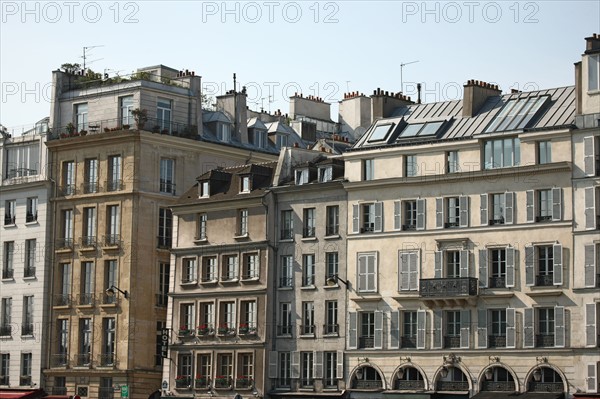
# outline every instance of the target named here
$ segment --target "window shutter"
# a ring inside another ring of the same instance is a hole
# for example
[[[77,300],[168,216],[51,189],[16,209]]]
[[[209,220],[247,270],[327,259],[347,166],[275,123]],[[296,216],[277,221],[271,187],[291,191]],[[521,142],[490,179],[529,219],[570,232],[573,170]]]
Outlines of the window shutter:
[[[434,268],[435,278],[442,278],[442,266],[443,252],[441,251],[435,251],[434,256]]]
[[[426,333],[426,310],[418,310],[417,313],[417,349],[425,349],[426,345],[426,339],[425,341]]]
[[[589,137],[584,137],[583,141],[584,145],[584,171],[587,176],[595,176],[595,155],[594,136],[587,136]]]
[[[383,214],[382,216],[383,211],[382,202],[376,202],[374,205],[375,216],[374,225],[374,232],[382,232],[383,230]]]
[[[394,201],[394,230],[400,230],[401,228],[401,201]]]
[[[488,194],[481,194],[480,197],[480,223],[483,227],[484,226],[488,225],[489,221],[488,212]]]
[[[505,224],[513,224],[514,222],[514,199],[515,194],[512,192],[506,192],[505,195],[504,221]]]
[[[314,351],[314,359],[313,378],[315,379],[319,379],[323,378],[323,352],[321,351]]]
[[[294,352],[291,352],[291,369],[290,376],[292,379],[296,379],[300,378],[300,352],[296,351],[292,351]]]
[[[598,390],[597,382],[598,376],[598,363],[591,363],[587,365],[587,389],[586,389],[588,393],[596,393]]]
[[[389,349],[398,349],[400,345],[400,315],[399,311],[392,311],[390,317],[390,343]]]
[[[273,351],[269,352],[269,373],[268,377],[272,379],[276,379],[277,377],[278,365],[278,352],[276,351]]]
[[[586,332],[586,347],[597,347],[597,314],[596,303],[586,303],[585,306],[585,318]]]
[[[553,285],[563,285],[563,263],[562,244],[554,244],[553,247]]]
[[[596,214],[595,205],[595,187],[589,187],[585,189],[585,202],[584,200],[585,206],[585,228],[589,230],[593,230],[597,228]]]
[[[349,315],[348,338],[348,349],[357,349],[357,313],[355,312],[349,312],[348,315]]]
[[[336,377],[339,379],[343,377],[344,373],[344,352],[342,351],[337,351],[337,370]]]
[[[442,344],[443,337],[442,334],[442,330],[443,314],[441,310],[435,310],[433,313],[433,349],[441,349],[443,345]]]
[[[461,348],[470,348],[470,310],[461,310],[460,313],[461,320],[460,323],[460,344]]]
[[[555,221],[560,221],[562,218],[562,188],[553,188],[552,191],[552,220]]]
[[[515,286],[515,249],[512,247],[507,247],[506,250],[506,287],[511,288]]]
[[[402,291],[409,290],[410,281],[409,283],[410,276],[409,267],[409,253],[400,253],[399,258],[399,284],[398,291]]]
[[[351,207],[353,208],[352,219],[352,232],[354,233],[358,233],[359,231],[359,205],[355,204]]]
[[[461,250],[460,253],[459,257],[460,267],[460,276],[461,278],[465,278],[469,277],[469,251],[467,250]]]
[[[526,208],[527,222],[534,222],[535,220],[535,209],[534,207],[535,193],[533,190],[530,190],[526,191]]]
[[[560,348],[565,347],[566,336],[565,315],[565,311],[563,306],[555,306],[554,310],[555,320],[555,330],[554,334],[555,342],[554,346]]]
[[[382,349],[383,347],[383,312],[381,311],[375,311],[375,318],[374,345],[374,349]]]
[[[488,249],[480,249],[479,252],[479,286],[482,288],[486,288],[488,285],[488,266],[487,261]]]
[[[460,227],[468,227],[469,223],[469,197],[467,196],[460,196],[459,199],[459,221]]]
[[[477,348],[487,348],[488,344],[488,336],[487,329],[488,331],[487,325],[488,327],[487,318],[487,309],[478,309],[478,316],[477,339]]]
[[[418,290],[418,252],[413,252],[409,254],[409,290]]]
[[[525,246],[525,263],[526,285],[529,286],[535,286],[534,260],[534,246]]]
[[[357,275],[358,283],[358,291],[365,291],[367,288],[367,256],[363,255],[359,255],[358,258],[358,277]]]
[[[506,329],[506,348],[516,348],[516,313],[514,308],[507,308],[506,311],[507,328]]]
[[[531,348],[535,347],[535,343],[534,308],[524,308],[523,335],[523,348]]]
[[[366,285],[367,283],[366,289],[369,291],[377,291],[377,280],[378,276],[376,268],[376,257],[373,255],[366,256],[367,270]]]
[[[596,288],[597,282],[597,277],[595,259],[596,259],[595,248],[596,246],[593,244],[589,244],[584,246],[584,282],[586,288]]]
[[[417,224],[416,229],[419,230],[424,230],[425,228],[425,199],[417,199],[416,201],[417,215]]]
[[[436,198],[436,228],[443,228],[444,226],[444,211],[443,213],[444,207],[444,203],[443,198]]]

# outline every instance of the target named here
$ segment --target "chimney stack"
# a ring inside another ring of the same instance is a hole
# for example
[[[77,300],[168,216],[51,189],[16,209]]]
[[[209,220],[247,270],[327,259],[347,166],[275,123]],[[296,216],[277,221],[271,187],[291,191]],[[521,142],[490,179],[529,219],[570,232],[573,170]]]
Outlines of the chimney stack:
[[[477,113],[489,96],[498,96],[502,93],[497,85],[493,85],[482,81],[470,80],[464,85],[463,100],[463,108],[462,117],[472,117]]]
[[[585,54],[594,53],[600,50],[600,35],[594,33],[592,36],[585,38],[586,42],[586,49]]]
[[[372,121],[376,120],[376,119],[389,117],[396,108],[409,105],[414,103],[410,97],[404,95],[400,92],[396,93],[382,90],[377,88],[371,97],[371,107]]]

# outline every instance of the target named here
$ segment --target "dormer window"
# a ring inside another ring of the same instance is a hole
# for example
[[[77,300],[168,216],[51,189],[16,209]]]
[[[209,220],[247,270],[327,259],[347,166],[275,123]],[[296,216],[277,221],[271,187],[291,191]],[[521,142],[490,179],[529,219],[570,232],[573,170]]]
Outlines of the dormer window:
[[[200,192],[199,194],[200,198],[208,198],[210,195],[210,188],[209,181],[203,181],[201,182],[200,183]]]
[[[319,182],[323,183],[324,182],[328,182],[332,180],[332,166],[327,166],[323,167],[320,167],[318,172],[319,178]]]
[[[257,129],[253,129],[253,144],[257,147],[261,148],[265,148],[266,147],[267,135],[266,131]]]
[[[288,136],[284,134],[276,134],[276,144],[278,148],[288,147]]]
[[[231,138],[231,127],[229,124],[225,123],[219,123],[217,126],[217,137],[219,141],[225,142],[229,142]]]
[[[251,186],[250,176],[244,176],[241,178],[241,182],[240,193],[246,193],[250,192]]]
[[[295,171],[295,181],[296,185],[300,185],[307,184],[309,179],[309,173],[308,169],[299,169]]]

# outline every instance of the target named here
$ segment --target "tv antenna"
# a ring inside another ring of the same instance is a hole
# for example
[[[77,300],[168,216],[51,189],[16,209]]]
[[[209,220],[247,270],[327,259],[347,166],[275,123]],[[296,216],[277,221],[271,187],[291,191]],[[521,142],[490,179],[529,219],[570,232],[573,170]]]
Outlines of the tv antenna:
[[[271,103],[275,102],[274,101],[273,98],[274,97],[269,95],[268,98],[269,110],[268,108],[269,115],[271,112]]]
[[[88,51],[92,49],[100,47],[104,47],[104,45],[97,45],[93,46],[84,46],[83,49],[83,57],[82,55],[83,63],[83,70],[87,69],[86,68],[86,61],[88,57]],[[90,63],[103,59],[101,58],[102,59],[98,59],[88,62]]]
[[[417,63],[420,61],[418,60],[414,61],[405,63],[401,63],[400,65],[400,69],[401,87],[401,92],[403,92],[403,68],[408,65],[412,64]]]
[[[346,83],[347,89],[347,93],[351,92],[350,91],[349,88],[349,83],[352,81],[347,80]]]

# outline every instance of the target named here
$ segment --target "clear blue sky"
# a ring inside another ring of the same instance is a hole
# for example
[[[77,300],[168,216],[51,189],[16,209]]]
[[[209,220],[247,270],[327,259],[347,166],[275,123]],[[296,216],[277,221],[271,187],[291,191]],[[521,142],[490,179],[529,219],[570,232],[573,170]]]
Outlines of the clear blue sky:
[[[378,87],[390,91],[401,91],[401,63],[407,64],[403,69],[404,92],[415,97],[415,82],[422,82],[425,102],[440,101],[462,97],[462,84],[471,78],[499,84],[504,93],[512,88],[526,90],[573,85],[573,63],[579,60],[585,46],[584,38],[600,31],[600,1],[458,1],[454,2],[414,1],[260,1],[253,2],[189,1],[117,1],[27,2],[2,0],[0,35],[0,79],[1,83],[0,122],[16,132],[49,114],[51,71],[66,63],[81,62],[83,46],[103,46],[89,49],[89,66],[97,72],[128,74],[139,67],[162,64],[179,69],[190,69],[203,77],[206,92],[214,96],[232,88],[232,74],[236,71],[239,83],[248,86],[250,108],[288,111],[288,96],[297,91],[319,96],[334,104],[332,115],[345,91],[359,91],[369,95]]]

